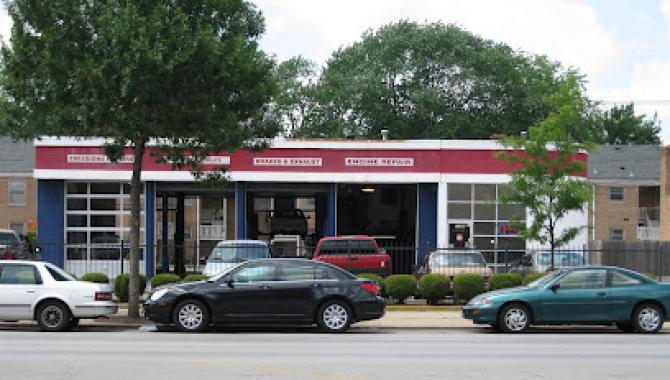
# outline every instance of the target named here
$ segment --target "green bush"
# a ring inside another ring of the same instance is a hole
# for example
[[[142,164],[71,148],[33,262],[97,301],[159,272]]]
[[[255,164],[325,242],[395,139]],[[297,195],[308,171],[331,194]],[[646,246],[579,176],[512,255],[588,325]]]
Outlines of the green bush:
[[[152,289],[153,288],[172,283],[176,283],[181,281],[181,277],[179,275],[175,274],[165,273],[161,273],[163,274],[158,274],[152,277],[151,282]]]
[[[194,282],[198,281],[205,280],[209,279],[209,276],[201,274],[190,274],[186,276],[185,276],[183,280],[181,281],[186,282]]]
[[[385,294],[384,289],[384,280],[381,276],[374,274],[366,273],[357,274],[358,279],[359,278],[370,279],[375,281],[380,290],[382,294]]]
[[[522,284],[522,279],[520,275],[516,273],[500,273],[492,275],[489,279],[489,290],[494,290],[519,286]]]
[[[450,289],[450,281],[448,276],[441,274],[426,274],[419,279],[418,286],[418,292],[421,297],[427,300],[428,303],[434,305],[438,303],[442,299],[446,297]]]
[[[417,283],[415,277],[411,275],[391,275],[384,280],[384,287],[387,295],[398,300],[398,303],[403,304],[406,299],[415,294],[417,287]]]
[[[545,273],[529,273],[531,274],[527,274],[523,279],[523,284],[526,285],[536,280],[545,276]]]
[[[109,278],[105,273],[95,272],[91,272],[83,275],[80,279],[82,281],[97,283],[109,283]]]
[[[658,279],[656,275],[654,273],[648,272],[644,272],[646,273],[642,273],[646,276],[654,280],[657,280]]]
[[[114,281],[114,292],[121,302],[127,302],[129,295],[129,282],[130,276],[127,272],[116,277]],[[144,275],[140,275],[140,279],[139,290],[140,296],[143,294],[146,288],[146,278]]]
[[[484,280],[482,276],[478,274],[460,274],[455,276],[454,281],[454,299],[467,302],[472,298],[484,292]]]

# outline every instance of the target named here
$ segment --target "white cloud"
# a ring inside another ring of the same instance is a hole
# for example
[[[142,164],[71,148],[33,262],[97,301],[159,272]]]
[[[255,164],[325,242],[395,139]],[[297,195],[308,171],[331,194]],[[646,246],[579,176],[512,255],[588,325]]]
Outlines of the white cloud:
[[[613,34],[606,31],[600,24],[595,9],[582,0],[512,0],[508,1],[466,0],[439,1],[431,0],[368,0],[364,1],[352,0],[327,1],[299,0],[277,2],[272,0],[255,0],[259,7],[265,13],[267,20],[267,33],[263,44],[265,48],[276,53],[281,60],[301,54],[322,64],[336,48],[358,40],[363,31],[402,19],[418,21],[454,23],[486,38],[507,43],[514,48],[537,54],[545,54],[570,66],[576,67],[593,78],[600,76],[621,51]]]
[[[0,35],[3,41],[7,43],[9,42],[10,35],[11,33],[12,21],[5,7],[0,5]]]
[[[665,19],[668,37],[670,38],[670,0],[661,0],[660,3],[660,9]]]

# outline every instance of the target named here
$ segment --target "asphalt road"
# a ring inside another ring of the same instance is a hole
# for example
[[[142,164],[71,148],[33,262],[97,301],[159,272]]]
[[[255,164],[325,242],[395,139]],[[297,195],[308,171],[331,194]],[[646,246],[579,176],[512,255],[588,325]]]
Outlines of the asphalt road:
[[[230,330],[201,334],[96,328],[85,328],[69,333],[41,333],[31,327],[3,328],[0,332],[0,379],[99,380],[166,379],[318,379],[328,380],[351,379],[571,379],[616,379],[665,378],[670,368],[670,332],[650,336],[623,334],[610,329],[552,329],[538,330],[522,335],[501,335],[482,329],[403,330],[376,329],[357,329],[345,334],[333,335],[319,333],[311,329],[254,330]]]

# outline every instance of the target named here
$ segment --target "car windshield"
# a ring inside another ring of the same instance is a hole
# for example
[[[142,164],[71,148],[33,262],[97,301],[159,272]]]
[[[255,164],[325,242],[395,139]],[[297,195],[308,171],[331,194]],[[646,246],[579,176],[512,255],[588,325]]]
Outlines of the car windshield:
[[[584,264],[583,255],[578,252],[554,252],[554,265],[559,267],[578,266]],[[546,266],[551,264],[551,252],[541,252],[540,257],[540,265]]]
[[[245,264],[247,262],[243,262],[238,264],[231,267],[225,269],[221,272],[209,278],[208,282],[213,282],[217,281],[228,274],[229,273],[235,270]]]
[[[16,244],[19,242],[18,241],[15,234],[8,232],[0,232],[0,244]]]
[[[540,287],[545,285],[552,280],[558,276],[563,274],[566,271],[562,270],[558,270],[560,271],[549,272],[545,275],[542,277],[527,284],[528,287]]]
[[[480,253],[438,253],[431,255],[429,261],[429,266],[434,267],[465,267],[474,266],[481,267],[486,266],[485,261]]]
[[[269,249],[267,246],[257,245],[240,245],[236,246],[227,246],[215,247],[210,255],[209,260],[213,262],[232,263],[237,263],[255,259],[266,258],[270,257]]]

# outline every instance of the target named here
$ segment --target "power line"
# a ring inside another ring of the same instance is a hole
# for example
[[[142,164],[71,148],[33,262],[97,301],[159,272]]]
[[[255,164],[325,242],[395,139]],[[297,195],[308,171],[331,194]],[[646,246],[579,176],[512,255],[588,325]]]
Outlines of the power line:
[[[606,104],[628,104],[633,103],[634,105],[653,106],[670,106],[670,99],[665,100],[661,99],[651,99],[647,100],[595,100],[595,102]]]

